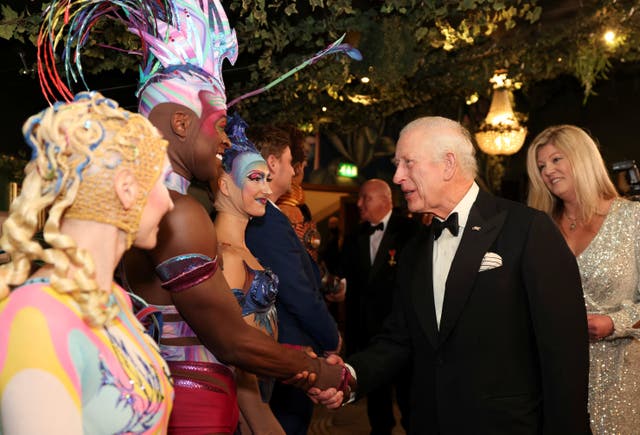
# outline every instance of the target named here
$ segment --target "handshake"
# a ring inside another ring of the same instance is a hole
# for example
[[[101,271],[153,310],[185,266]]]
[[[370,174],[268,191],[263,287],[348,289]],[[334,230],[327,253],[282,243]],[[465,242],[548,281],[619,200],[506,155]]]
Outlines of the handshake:
[[[341,357],[334,353],[329,355],[325,359],[319,358],[312,352],[306,353],[314,359],[315,365],[312,373],[306,371],[299,373],[293,377],[283,382],[306,390],[306,394],[314,403],[323,405],[330,409],[335,409],[341,406],[345,399],[348,401],[352,392],[355,391],[357,384],[349,369],[344,363]]]

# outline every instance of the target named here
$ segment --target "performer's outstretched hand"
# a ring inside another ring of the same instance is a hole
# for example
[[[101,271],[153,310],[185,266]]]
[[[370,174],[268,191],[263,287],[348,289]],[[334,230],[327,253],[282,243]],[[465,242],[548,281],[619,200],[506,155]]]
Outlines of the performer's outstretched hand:
[[[283,380],[282,383],[296,387],[307,391],[316,383],[317,379],[317,374],[313,372],[305,371],[296,374],[290,378]],[[310,346],[300,349],[313,359],[317,359],[317,355]]]
[[[343,361],[337,356],[330,356],[331,360],[323,358],[318,358],[316,354],[309,348],[307,349],[300,349],[312,358],[312,369],[298,373],[294,376],[281,382],[307,391],[312,387],[322,391],[332,387],[338,389],[344,381],[345,369],[340,363]]]
[[[308,390],[307,394],[314,403],[323,405],[330,409],[335,409],[341,406],[345,398],[350,396],[352,390],[356,388],[356,383],[349,370],[344,364],[344,362],[340,356],[336,354],[332,354],[327,357],[325,361],[330,365],[341,369],[341,376],[339,386],[323,389],[316,385]]]

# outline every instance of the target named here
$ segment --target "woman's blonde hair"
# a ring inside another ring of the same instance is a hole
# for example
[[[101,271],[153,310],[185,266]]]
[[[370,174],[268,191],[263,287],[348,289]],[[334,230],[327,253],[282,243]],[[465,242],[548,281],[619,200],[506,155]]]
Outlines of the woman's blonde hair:
[[[0,267],[0,300],[7,297],[11,286],[20,285],[29,277],[34,260],[53,266],[50,286],[62,293],[68,293],[78,304],[85,321],[92,326],[104,325],[117,315],[117,305],[109,302],[110,292],[99,289],[95,280],[95,266],[92,258],[85,250],[79,249],[72,238],[60,232],[61,218],[68,217],[111,224],[123,230],[127,236],[127,249],[131,244],[137,231],[147,195],[158,178],[166,158],[167,143],[146,118],[117,107],[117,103],[95,92],[84,92],[77,95],[72,103],[58,103],[29,118],[23,127],[23,134],[32,151],[32,158],[25,169],[25,176],[20,194],[11,204],[9,215],[3,225],[0,245],[11,257],[11,262]],[[140,187],[136,204],[125,210],[113,191],[113,179],[116,169],[127,168],[133,172]],[[38,229],[38,215],[46,210],[48,216],[44,225],[43,236],[49,247],[44,247],[33,238]]]
[[[527,171],[530,182],[529,186],[528,205],[534,208],[544,211],[554,218],[559,219],[564,209],[563,201],[551,193],[544,183],[538,166],[537,159],[538,150],[545,145],[552,144],[562,152],[569,162],[574,180],[577,201],[581,211],[580,218],[587,223],[598,211],[598,204],[601,199],[610,199],[619,196],[610,178],[597,144],[585,131],[578,127],[570,125],[560,125],[550,127],[538,134],[529,147],[527,154]]]

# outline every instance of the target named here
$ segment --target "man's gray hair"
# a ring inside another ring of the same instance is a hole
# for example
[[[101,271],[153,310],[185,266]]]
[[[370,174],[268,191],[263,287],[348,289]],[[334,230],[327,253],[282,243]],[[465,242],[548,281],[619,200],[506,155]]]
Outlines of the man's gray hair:
[[[400,136],[410,131],[419,130],[422,134],[424,139],[422,145],[431,149],[433,157],[438,161],[442,160],[447,152],[452,152],[456,157],[459,167],[465,175],[472,179],[476,178],[478,170],[475,155],[475,150],[472,137],[469,131],[459,123],[447,118],[435,116],[420,117],[406,125],[400,132]]]

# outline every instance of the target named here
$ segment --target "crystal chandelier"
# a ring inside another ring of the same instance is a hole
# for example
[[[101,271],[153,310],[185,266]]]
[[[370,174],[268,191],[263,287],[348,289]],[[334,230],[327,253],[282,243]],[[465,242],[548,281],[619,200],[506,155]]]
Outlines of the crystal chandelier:
[[[477,142],[481,150],[486,153],[492,155],[510,155],[516,153],[522,147],[528,130],[520,124],[512,108],[511,99],[511,89],[513,85],[510,79],[507,79],[506,71],[501,70],[496,72],[490,80],[493,85],[493,95],[489,111],[484,121],[475,134]]]

